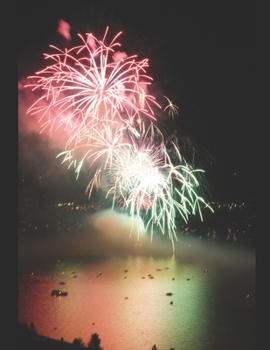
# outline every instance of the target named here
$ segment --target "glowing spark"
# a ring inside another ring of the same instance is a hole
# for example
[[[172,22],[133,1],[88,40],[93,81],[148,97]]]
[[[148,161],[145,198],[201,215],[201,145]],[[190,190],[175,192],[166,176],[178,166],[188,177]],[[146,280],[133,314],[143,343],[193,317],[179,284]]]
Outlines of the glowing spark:
[[[68,40],[72,39],[71,38],[70,33],[70,25],[65,21],[61,19],[57,22],[59,23],[58,30],[58,32]]]
[[[168,99],[166,96],[162,96],[167,99],[168,103],[168,104],[164,109],[164,111],[168,109],[169,110],[169,114],[174,120],[174,116],[178,115],[178,111],[179,107],[172,103],[173,101]]]

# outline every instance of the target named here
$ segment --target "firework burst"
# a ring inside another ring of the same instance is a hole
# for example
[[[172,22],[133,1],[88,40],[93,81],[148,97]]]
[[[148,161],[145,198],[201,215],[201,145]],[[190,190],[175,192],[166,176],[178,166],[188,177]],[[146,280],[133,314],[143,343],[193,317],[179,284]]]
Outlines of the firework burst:
[[[31,114],[41,113],[41,129],[49,127],[51,131],[61,125],[71,128],[73,132],[73,140],[80,137],[80,133],[85,133],[84,129],[87,128],[88,132],[102,123],[121,123],[127,126],[140,125],[142,130],[145,117],[155,121],[153,106],[160,108],[154,97],[147,93],[148,87],[153,79],[146,74],[146,70],[149,64],[147,59],[138,61],[136,56],[129,56],[114,50],[121,45],[116,41],[121,32],[117,34],[107,46],[105,43],[108,27],[103,38],[99,40],[91,34],[86,34],[86,40],[79,34],[83,44],[69,49],[61,50],[54,46],[50,47],[57,52],[53,54],[45,54],[45,59],[54,62],[30,78],[35,82],[26,86],[41,90],[43,94],[27,111]],[[52,107],[59,112],[53,117],[50,112]]]
[[[202,186],[200,176],[204,171],[193,167],[183,156],[176,136],[164,140],[163,134],[156,125],[155,109],[162,109],[153,96],[147,92],[152,80],[146,73],[149,64],[147,59],[138,60],[136,55],[130,56],[118,50],[120,45],[118,41],[121,31],[106,45],[108,27],[101,41],[91,34],[87,34],[85,39],[79,34],[82,44],[67,50],[61,50],[54,46],[50,47],[57,53],[45,55],[45,59],[53,63],[30,77],[32,82],[26,86],[41,91],[41,96],[28,110],[28,114],[40,114],[41,132],[48,128],[52,135],[54,130],[61,127],[69,131],[69,136],[63,151],[58,155],[69,167],[73,166],[78,177],[84,164],[89,165],[92,175],[86,190],[90,197],[94,188],[103,188],[112,201],[112,209],[117,207],[129,213],[134,223],[139,223],[138,238],[144,229],[151,232],[151,240],[156,229],[160,229],[163,234],[168,233],[173,245],[177,238],[177,229],[175,221],[178,214],[187,222],[190,215],[199,214],[202,220],[201,209],[202,204],[212,210],[199,193]],[[163,110],[168,111],[173,120],[179,109],[165,96],[168,104]]]

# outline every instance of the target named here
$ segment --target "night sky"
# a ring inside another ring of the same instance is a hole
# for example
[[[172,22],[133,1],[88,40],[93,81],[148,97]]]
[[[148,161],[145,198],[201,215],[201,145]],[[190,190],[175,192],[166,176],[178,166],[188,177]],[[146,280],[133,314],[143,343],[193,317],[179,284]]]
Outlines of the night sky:
[[[178,135],[188,137],[201,147],[210,153],[211,157],[202,161],[211,190],[213,199],[219,201],[232,201],[253,200],[255,195],[255,152],[256,136],[254,124],[257,118],[255,108],[255,2],[242,0],[226,1],[174,1],[111,1],[77,0],[36,1],[26,0],[19,3],[18,17],[19,21],[18,34],[18,79],[34,74],[36,70],[44,67],[43,53],[48,51],[48,44],[59,46],[65,45],[64,39],[57,31],[59,18],[64,20],[71,25],[71,47],[78,41],[77,33],[93,32],[97,36],[102,36],[107,25],[114,34],[123,31],[121,39],[122,49],[130,55],[135,54],[142,58],[149,58],[150,62],[148,74],[154,78],[153,89],[159,93],[168,96],[179,108],[179,115],[172,125],[166,125],[165,134],[177,129]],[[32,133],[27,135],[19,135],[19,182],[24,175],[28,182],[37,183],[41,173],[49,191],[53,182],[57,183],[57,190],[71,196],[73,191],[83,192],[84,182],[74,184],[75,178],[71,173],[68,180],[63,181],[65,170],[57,163],[53,163],[53,171],[48,165],[47,160],[55,157],[52,149],[47,148],[46,142],[36,134]]]

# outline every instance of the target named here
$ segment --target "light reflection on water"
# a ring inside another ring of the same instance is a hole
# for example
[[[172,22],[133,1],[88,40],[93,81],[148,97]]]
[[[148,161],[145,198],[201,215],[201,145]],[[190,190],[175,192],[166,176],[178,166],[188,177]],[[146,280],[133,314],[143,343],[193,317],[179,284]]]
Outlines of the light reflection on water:
[[[194,242],[193,247],[184,242],[183,250],[179,254],[163,256],[143,255],[112,256],[105,258],[81,261],[71,259],[58,261],[52,258],[45,263],[19,262],[19,320],[29,323],[33,321],[39,333],[57,339],[63,338],[70,342],[79,336],[86,345],[92,333],[98,333],[101,339],[101,346],[106,350],[150,350],[155,343],[159,350],[166,350],[172,347],[176,350],[226,350],[255,349],[254,341],[255,325],[255,274],[253,253],[244,254],[240,251],[229,252],[212,246],[196,246]],[[52,297],[50,293],[55,288],[69,291],[67,297]],[[66,285],[58,285],[61,280],[65,281]],[[206,267],[210,272],[203,272]],[[41,282],[33,282],[37,278]],[[170,292],[173,296],[165,296]],[[245,298],[249,292],[250,298]]]

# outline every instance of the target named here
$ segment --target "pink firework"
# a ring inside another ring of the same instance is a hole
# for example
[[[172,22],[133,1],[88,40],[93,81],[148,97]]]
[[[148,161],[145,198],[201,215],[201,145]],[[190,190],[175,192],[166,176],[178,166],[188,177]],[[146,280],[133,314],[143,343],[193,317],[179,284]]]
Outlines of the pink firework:
[[[143,131],[145,120],[155,120],[153,107],[161,108],[154,97],[146,92],[153,79],[145,73],[148,66],[148,58],[138,61],[136,55],[128,56],[124,53],[115,49],[122,45],[116,41],[122,32],[119,32],[107,46],[105,42],[108,31],[108,27],[102,40],[98,40],[93,34],[86,34],[86,40],[79,34],[83,44],[69,49],[62,50],[54,46],[49,46],[57,52],[53,54],[45,54],[45,59],[53,61],[53,63],[29,78],[34,82],[26,86],[42,91],[42,96],[28,109],[28,113],[41,115],[41,131],[48,127],[52,133],[54,129],[61,127],[68,128],[73,132],[69,142],[75,146],[80,137],[81,133],[85,134],[85,128],[90,132],[96,128],[102,128],[104,123],[113,125],[118,124],[130,127],[136,126]],[[57,112],[51,115],[52,108]]]

